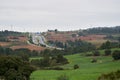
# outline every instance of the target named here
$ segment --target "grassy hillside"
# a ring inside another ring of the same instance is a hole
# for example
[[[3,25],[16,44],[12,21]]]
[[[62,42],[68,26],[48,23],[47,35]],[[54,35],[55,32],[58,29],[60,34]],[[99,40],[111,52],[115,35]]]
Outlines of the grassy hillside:
[[[106,73],[120,69],[120,61],[113,61],[112,57],[110,56],[102,56],[96,57],[98,61],[97,63],[91,63],[91,59],[94,57],[88,57],[82,56],[79,54],[74,54],[76,55],[72,55],[66,56],[68,59],[70,63],[71,64],[68,64],[61,67],[63,67],[67,69],[65,70],[60,71],[54,70],[40,70],[33,72],[31,76],[31,80],[56,80],[57,77],[61,75],[66,74],[70,79],[71,80],[97,80],[98,76],[99,76],[103,73]],[[75,70],[73,68],[74,64],[78,64],[80,68]],[[99,51],[102,53],[103,53],[103,51]],[[113,50],[115,50],[114,48]]]

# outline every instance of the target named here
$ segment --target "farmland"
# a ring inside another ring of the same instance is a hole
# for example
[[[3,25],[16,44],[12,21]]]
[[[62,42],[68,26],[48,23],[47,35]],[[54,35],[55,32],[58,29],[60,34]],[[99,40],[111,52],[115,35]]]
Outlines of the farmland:
[[[103,43],[107,41],[107,39],[105,39],[106,35],[102,35],[98,34],[100,35],[94,34],[82,36],[78,36],[78,33],[76,32],[71,32],[73,31],[69,32],[71,31],[67,32],[57,32],[59,33],[51,32],[47,32],[47,35],[45,36],[48,41],[57,41],[65,43],[66,41],[71,40],[72,41],[79,40],[79,39],[83,41],[89,42],[96,46],[97,47],[98,47]]]
[[[24,36],[9,36],[7,37],[8,41],[9,42],[0,42],[0,46],[7,47],[9,47],[14,50],[17,49],[23,48],[27,48],[32,51],[32,50],[41,51],[45,49],[44,47],[38,46],[33,44],[29,44],[28,41],[28,37]]]
[[[97,80],[98,76],[99,76],[103,73],[106,73],[120,69],[120,61],[113,61],[113,58],[110,56],[102,56],[96,57],[98,61],[97,63],[91,63],[91,61],[93,57],[86,57],[79,54],[74,54],[76,55],[71,55],[65,56],[69,61],[70,63],[66,65],[60,67],[66,68],[65,69],[67,70],[56,71],[58,70],[38,70],[32,73],[31,76],[31,80],[56,80],[58,76],[66,74],[64,75],[67,75],[70,79],[71,80]],[[75,70],[73,68],[74,64],[78,64],[80,68]],[[104,51],[103,50],[99,52],[101,52],[102,55]],[[117,49],[112,49],[115,50]]]
[[[45,49],[44,47],[34,45],[30,44],[25,44],[27,45],[18,45],[10,47],[13,49],[13,50],[22,48],[26,48],[32,51],[32,50],[41,51]]]

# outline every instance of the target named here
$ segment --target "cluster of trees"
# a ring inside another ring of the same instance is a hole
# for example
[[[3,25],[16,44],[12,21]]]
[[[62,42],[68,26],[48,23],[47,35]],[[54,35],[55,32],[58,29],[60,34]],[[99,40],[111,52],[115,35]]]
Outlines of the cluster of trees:
[[[9,56],[0,56],[0,80],[30,80],[30,78],[29,78],[31,73],[36,69],[30,65],[29,62],[24,61],[17,57]]]
[[[116,50],[112,53],[112,57],[115,59],[113,60],[120,60],[120,50]]]
[[[57,77],[57,80],[69,80],[69,77],[68,76],[64,74],[65,75],[59,75],[61,76]]]
[[[100,48],[101,49],[108,49],[115,48],[119,48],[119,43],[117,42],[113,42],[107,41],[101,45]]]
[[[82,31],[81,33],[81,30],[78,34],[81,36],[82,33],[83,35],[86,34],[107,34],[105,35],[110,34],[119,34],[120,32],[120,26],[115,26],[117,27],[100,27],[87,29]]]
[[[103,74],[97,79],[100,80],[120,80],[120,70],[117,70],[119,71],[109,73],[107,74]]]
[[[75,40],[74,42],[72,41],[67,41],[67,43],[65,45],[65,51],[67,51],[72,54],[77,53],[86,52],[90,51],[95,50],[95,46],[90,43],[80,40]]]
[[[63,43],[59,41],[48,41],[49,45],[58,47],[63,48],[64,48],[64,43]]]
[[[91,53],[84,53],[85,56],[100,56],[100,55],[104,56],[108,56],[112,54],[112,53],[111,49],[105,49],[104,52],[104,54],[102,54],[98,51],[100,50],[95,50]]]
[[[70,41],[67,41],[64,43],[56,41],[55,42],[51,41],[49,41],[50,43],[58,47],[63,48],[64,48],[63,52],[65,53],[63,54],[72,54],[84,52],[89,51],[91,51],[95,49],[95,46],[90,43],[80,40],[76,40],[74,41],[68,40]]]
[[[32,64],[38,67],[43,68],[47,67],[51,67],[59,65],[63,65],[69,63],[67,59],[64,57],[62,56],[64,55],[58,54],[60,55],[50,57],[49,55],[45,55],[42,59],[37,59],[33,60],[35,59],[31,60],[31,64]]]
[[[5,30],[6,31],[0,31],[0,41],[4,42],[8,42],[9,40],[8,41],[7,36],[22,36],[23,34],[19,32],[17,32]]]
[[[20,32],[10,31],[6,30],[4,31],[0,31],[0,36],[5,36],[3,37],[8,36],[20,36],[24,35]]]
[[[23,60],[27,60],[28,62],[29,58],[30,57],[41,56],[40,53],[34,50],[32,51],[26,48],[22,48],[13,50],[10,48],[8,48],[0,47],[0,55],[13,55],[11,56],[15,55],[13,56],[18,56],[22,58]]]
[[[34,44],[32,38],[31,34],[29,37],[29,42],[33,44]]]

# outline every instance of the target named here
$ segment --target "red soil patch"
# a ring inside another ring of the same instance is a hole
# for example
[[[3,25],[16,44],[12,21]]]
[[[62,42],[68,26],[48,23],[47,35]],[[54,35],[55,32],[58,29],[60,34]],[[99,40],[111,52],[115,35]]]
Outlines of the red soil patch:
[[[32,52],[32,50],[41,51],[45,49],[46,48],[34,45],[20,45],[16,46],[13,46],[11,47],[13,50],[23,48],[27,48],[31,50]]]
[[[15,41],[24,42],[28,40],[28,38],[24,36],[14,37],[16,36],[9,36],[7,37],[9,41],[13,41],[14,42]]]
[[[46,37],[47,40],[55,41],[66,42],[68,40],[75,41],[76,40],[80,40],[78,39],[86,41],[97,40],[101,40],[105,38],[107,36],[105,35],[94,35],[80,36],[72,37],[72,34],[77,34],[75,33],[69,32],[61,33],[49,32],[47,36]]]
[[[21,42],[24,42],[28,40],[28,38],[23,36],[19,37],[18,37]]]
[[[82,40],[88,41],[95,40],[101,40],[105,38],[107,36],[105,35],[89,35],[85,36],[80,36],[79,38]]]
[[[70,32],[66,32],[60,33],[50,32],[49,32],[47,37],[46,35],[46,39],[49,41],[50,40],[51,41],[55,41],[66,42],[67,40],[71,40],[72,36],[70,36],[74,33]]]
[[[10,45],[12,43],[8,42],[0,42],[0,46],[4,46],[2,47]]]

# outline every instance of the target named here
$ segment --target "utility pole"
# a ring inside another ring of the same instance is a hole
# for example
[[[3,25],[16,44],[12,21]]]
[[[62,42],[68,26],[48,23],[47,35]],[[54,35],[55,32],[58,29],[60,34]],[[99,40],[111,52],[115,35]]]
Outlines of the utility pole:
[[[11,25],[11,31],[13,31],[13,25]]]

